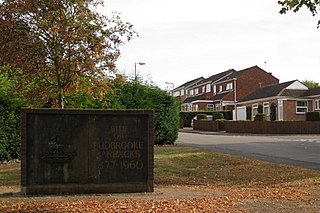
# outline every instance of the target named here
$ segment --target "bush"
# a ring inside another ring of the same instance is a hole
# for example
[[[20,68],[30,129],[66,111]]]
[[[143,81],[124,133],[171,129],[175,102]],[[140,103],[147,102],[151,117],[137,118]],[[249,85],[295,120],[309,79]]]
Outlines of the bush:
[[[118,100],[121,104],[123,108],[130,109],[154,109],[154,143],[158,145],[169,144],[174,144],[174,143],[178,136],[179,124],[179,104],[176,99],[168,95],[166,91],[164,91],[157,87],[150,85],[144,84],[136,80],[131,82],[127,82],[124,86],[119,88],[119,96]]]
[[[219,131],[221,131],[225,130],[225,124],[226,120],[224,119],[218,119],[216,120],[218,123],[218,127]]]
[[[184,128],[185,127],[191,127],[191,120],[196,116],[199,114],[201,114],[212,115],[212,111],[182,111],[178,114],[180,115],[180,119],[182,120]]]
[[[20,112],[19,108],[11,105],[10,102],[5,102],[4,100],[0,100],[0,162],[5,161],[16,159],[20,158]]]
[[[246,109],[246,116],[247,120],[252,120],[252,107],[251,106],[247,106]]]
[[[274,103],[272,103],[270,107],[270,121],[275,121],[276,119],[276,113],[277,105]]]
[[[213,114],[213,120],[222,119],[224,119],[224,114],[220,112],[213,112],[212,116]]]
[[[267,119],[266,115],[262,113],[258,113],[258,115],[257,113],[254,119],[254,121],[266,121]]]
[[[198,114],[197,116],[197,120],[206,120],[207,119],[207,115],[205,114]]]
[[[223,110],[225,111],[221,111],[219,112],[223,113],[224,119],[227,120],[233,120],[233,114],[231,110]]]
[[[320,121],[320,112],[307,112],[306,115],[306,121]]]

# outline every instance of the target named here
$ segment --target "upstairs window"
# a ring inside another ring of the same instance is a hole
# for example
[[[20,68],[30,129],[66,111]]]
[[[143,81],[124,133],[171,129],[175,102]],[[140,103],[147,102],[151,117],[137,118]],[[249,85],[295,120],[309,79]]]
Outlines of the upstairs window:
[[[184,90],[183,88],[180,92],[181,96],[184,96]]]
[[[308,105],[307,101],[296,101],[296,113],[299,114],[305,114],[308,110]]]
[[[189,90],[189,95],[191,95],[191,97],[194,93],[194,91],[193,90]]]
[[[213,88],[213,93],[216,94],[216,85],[214,85]]]
[[[202,93],[205,93],[206,92],[205,87],[204,85],[202,88]]]
[[[219,87],[219,92],[222,92],[223,88],[223,86],[221,84]]]
[[[208,84],[206,86],[206,90],[207,94],[209,92],[211,92],[211,86],[212,85]]]
[[[232,90],[233,88],[233,83],[228,83],[226,86],[226,90]]]
[[[195,96],[196,95],[199,94],[199,89],[197,87],[194,91]]]

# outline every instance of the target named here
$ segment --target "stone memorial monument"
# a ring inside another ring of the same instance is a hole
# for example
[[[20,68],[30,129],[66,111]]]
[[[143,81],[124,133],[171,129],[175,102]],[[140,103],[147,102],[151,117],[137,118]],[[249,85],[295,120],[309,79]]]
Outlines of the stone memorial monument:
[[[42,194],[68,194],[91,193],[134,192],[153,192],[153,158],[154,154],[153,147],[153,110],[77,110],[45,109],[22,109],[22,125],[21,176],[21,190],[23,194],[31,195]]]

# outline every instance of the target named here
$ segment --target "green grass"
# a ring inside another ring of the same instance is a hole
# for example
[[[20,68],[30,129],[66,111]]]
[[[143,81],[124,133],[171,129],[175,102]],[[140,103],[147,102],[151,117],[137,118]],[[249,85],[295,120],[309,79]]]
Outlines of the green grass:
[[[21,184],[20,183],[20,168],[17,168],[3,169],[4,168],[0,169],[0,186],[17,185]]]
[[[207,184],[229,186],[268,186],[281,183],[287,183],[295,181],[300,181],[310,179],[320,180],[320,171],[284,165],[275,164],[251,159],[213,152],[209,152],[197,149],[174,146],[155,146],[155,184],[162,184],[195,185],[205,185]],[[0,167],[0,186],[20,185],[20,167],[18,163],[12,166]]]
[[[270,163],[267,162],[254,160],[242,157],[238,157],[226,154],[212,152],[208,152],[196,149],[172,146],[155,147],[155,183],[162,184],[201,184],[229,185],[250,186],[264,185],[265,186],[307,179],[310,178],[320,179],[320,171]]]

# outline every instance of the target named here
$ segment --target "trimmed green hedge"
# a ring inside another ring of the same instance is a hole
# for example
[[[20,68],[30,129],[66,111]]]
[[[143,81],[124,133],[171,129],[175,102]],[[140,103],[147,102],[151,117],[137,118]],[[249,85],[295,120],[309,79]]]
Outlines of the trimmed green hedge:
[[[181,111],[180,114],[181,128],[183,122],[183,127],[191,127],[191,121],[193,118],[199,114],[213,115],[213,120],[219,119],[232,120],[233,118],[233,116],[232,111],[228,110],[223,110],[225,111]]]
[[[17,107],[11,106],[10,103],[2,99],[0,99],[0,162],[7,161],[15,159],[18,159],[20,156],[20,109]]]
[[[320,112],[307,112],[306,115],[306,121],[320,121]]]

